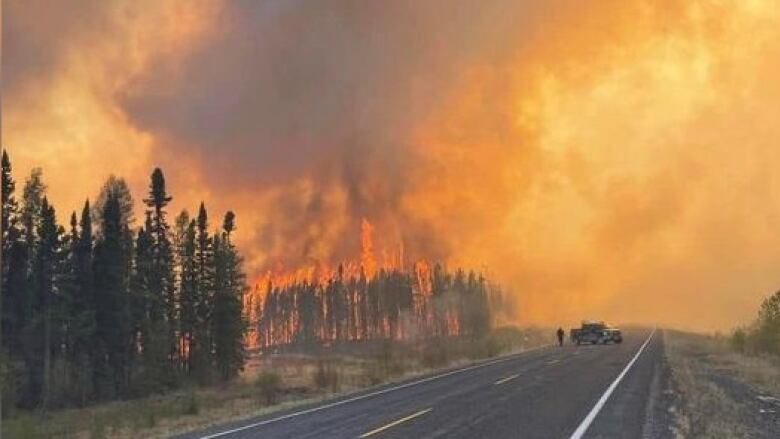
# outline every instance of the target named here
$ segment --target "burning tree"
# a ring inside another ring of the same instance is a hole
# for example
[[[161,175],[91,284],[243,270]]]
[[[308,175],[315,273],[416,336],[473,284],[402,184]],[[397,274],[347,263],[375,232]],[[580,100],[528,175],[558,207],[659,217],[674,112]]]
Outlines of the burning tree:
[[[400,253],[397,260],[386,258],[387,262],[379,267],[374,257],[371,235],[373,228],[367,220],[362,219],[360,239],[362,250],[359,262],[343,262],[333,269],[321,264],[288,272],[267,273],[258,280],[252,294],[248,295],[245,306],[250,309],[251,328],[247,340],[249,344],[262,348],[295,345],[302,347],[378,339],[409,340],[443,336],[480,335],[488,331],[493,319],[490,306],[500,294],[499,290],[491,285],[483,275],[461,269],[447,271],[443,265],[438,263],[433,266],[422,260],[405,269]]]

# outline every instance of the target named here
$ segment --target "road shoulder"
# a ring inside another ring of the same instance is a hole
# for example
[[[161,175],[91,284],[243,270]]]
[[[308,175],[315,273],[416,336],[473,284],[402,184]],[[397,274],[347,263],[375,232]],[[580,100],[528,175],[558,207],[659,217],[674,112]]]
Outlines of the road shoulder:
[[[668,358],[671,369],[676,398],[672,408],[675,420],[676,437],[749,438],[780,438],[780,366],[777,359],[766,357],[749,357],[732,351],[723,339],[714,337],[670,330],[666,332]]]

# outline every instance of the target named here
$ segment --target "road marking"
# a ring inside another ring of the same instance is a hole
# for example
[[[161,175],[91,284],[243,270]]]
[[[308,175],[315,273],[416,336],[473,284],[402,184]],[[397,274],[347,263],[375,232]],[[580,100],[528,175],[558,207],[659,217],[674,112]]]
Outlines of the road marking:
[[[570,437],[570,439],[581,439],[610,396],[626,374],[636,361],[649,343],[656,331],[655,327],[653,330],[634,356],[618,376],[610,385],[578,427]]]
[[[560,359],[554,359],[556,360],[552,360],[546,363],[549,365],[552,365],[557,363],[561,361]]]
[[[452,370],[438,375],[432,376],[415,381],[408,382],[394,387],[387,388],[322,405],[284,415],[216,433],[200,437],[199,439],[213,439],[280,421],[323,410],[391,392],[425,383],[449,376],[472,370],[515,359],[525,354],[552,346],[552,344],[538,346],[521,352],[493,360],[472,365],[464,368]]]
[[[520,374],[515,374],[499,380],[494,383],[494,385],[499,385],[509,381],[518,377],[519,375]]]
[[[359,436],[360,439],[365,438],[376,434],[398,425],[402,423],[406,422],[430,412],[433,408],[428,408],[417,412],[392,422],[383,426],[370,431]]]

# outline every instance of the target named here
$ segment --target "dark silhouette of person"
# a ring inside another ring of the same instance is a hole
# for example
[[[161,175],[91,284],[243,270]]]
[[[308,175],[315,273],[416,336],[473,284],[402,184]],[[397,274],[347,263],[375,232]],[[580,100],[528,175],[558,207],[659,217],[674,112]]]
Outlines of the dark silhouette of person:
[[[559,327],[556,333],[558,340],[559,346],[563,347],[563,342],[565,333],[563,329],[564,328]]]

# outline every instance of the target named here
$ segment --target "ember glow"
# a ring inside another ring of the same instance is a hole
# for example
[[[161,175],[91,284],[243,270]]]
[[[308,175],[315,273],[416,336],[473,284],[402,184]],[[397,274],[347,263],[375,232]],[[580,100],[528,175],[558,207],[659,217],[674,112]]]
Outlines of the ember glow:
[[[726,329],[750,319],[761,298],[780,286],[780,181],[774,168],[780,143],[780,7],[774,0],[528,1],[269,2],[81,0],[60,7],[41,0],[10,0],[3,5],[4,68],[3,139],[12,156],[18,180],[34,166],[42,166],[60,216],[79,206],[111,173],[126,177],[140,200],[151,168],[164,167],[176,208],[194,208],[201,199],[214,210],[235,209],[238,216],[237,239],[256,285],[325,282],[341,264],[347,272],[373,275],[382,269],[429,270],[432,263],[473,268],[500,282],[517,303],[515,319],[521,323],[557,324],[592,315],[615,321],[658,323],[701,329]],[[431,276],[417,275],[419,286]]]

